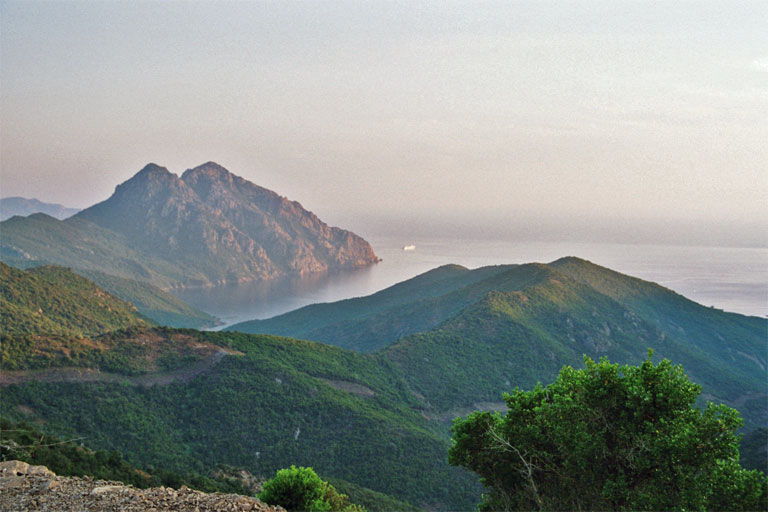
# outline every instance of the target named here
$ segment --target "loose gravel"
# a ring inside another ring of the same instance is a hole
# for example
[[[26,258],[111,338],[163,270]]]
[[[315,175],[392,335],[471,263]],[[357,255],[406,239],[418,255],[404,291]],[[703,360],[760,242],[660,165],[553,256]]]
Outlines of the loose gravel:
[[[222,512],[227,511],[286,512],[280,507],[267,505],[255,498],[232,494],[206,493],[182,487],[177,490],[164,487],[138,489],[119,482],[97,480],[87,477],[68,477],[58,476],[43,466],[32,466],[20,461],[0,462],[0,512],[50,511],[55,512],[83,512],[87,511],[112,512],[158,512],[162,511],[183,512]]]

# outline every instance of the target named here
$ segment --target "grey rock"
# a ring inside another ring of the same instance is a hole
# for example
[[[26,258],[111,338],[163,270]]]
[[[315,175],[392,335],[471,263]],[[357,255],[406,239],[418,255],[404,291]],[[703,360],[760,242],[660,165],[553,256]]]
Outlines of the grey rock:
[[[98,480],[88,477],[58,477],[44,466],[32,466],[19,461],[11,461],[0,464],[0,512],[26,512],[30,511],[53,512],[146,512],[154,511],[199,512],[238,511],[265,512],[285,512],[281,507],[267,505],[253,497],[216,493],[209,494],[183,487],[178,490],[163,487],[157,488],[139,489],[117,482]]]

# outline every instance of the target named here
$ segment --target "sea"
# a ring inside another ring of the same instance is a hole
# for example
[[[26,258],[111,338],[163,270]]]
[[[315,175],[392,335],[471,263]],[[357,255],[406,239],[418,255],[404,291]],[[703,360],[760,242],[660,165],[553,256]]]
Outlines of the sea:
[[[463,240],[436,238],[405,239],[389,236],[367,238],[382,262],[368,268],[313,276],[208,288],[190,288],[176,292],[181,299],[219,318],[221,322],[219,329],[242,321],[268,318],[314,303],[329,302],[371,294],[444,264],[458,264],[471,269],[487,265],[537,262],[547,263],[564,256],[576,256],[623,273],[658,283],[703,305],[746,315],[768,317],[768,248],[748,248],[568,242],[525,242],[502,240]]]

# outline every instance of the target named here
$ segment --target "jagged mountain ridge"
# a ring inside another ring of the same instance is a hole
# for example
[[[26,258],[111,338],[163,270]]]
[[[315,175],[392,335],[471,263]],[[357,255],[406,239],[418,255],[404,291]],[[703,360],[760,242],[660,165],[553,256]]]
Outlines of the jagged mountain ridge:
[[[249,281],[255,278],[268,279],[289,273],[306,274],[341,268],[362,267],[378,261],[369,244],[351,232],[328,226],[297,202],[291,201],[231,173],[213,161],[183,172],[181,178],[154,164],[149,164],[130,180],[118,186],[111,198],[81,212],[77,216],[118,232],[167,258],[192,263],[202,260],[212,267],[218,267],[211,277],[213,282]]]
[[[379,261],[368,242],[352,232],[329,226],[299,204],[237,176],[215,163],[209,162],[184,172],[180,177],[155,164],[149,164],[129,180],[117,186],[113,196],[62,222],[38,215],[27,218],[14,218],[2,224],[3,236],[0,253],[4,261],[20,266],[35,262],[65,265],[153,283],[165,288],[222,284],[363,267]]]

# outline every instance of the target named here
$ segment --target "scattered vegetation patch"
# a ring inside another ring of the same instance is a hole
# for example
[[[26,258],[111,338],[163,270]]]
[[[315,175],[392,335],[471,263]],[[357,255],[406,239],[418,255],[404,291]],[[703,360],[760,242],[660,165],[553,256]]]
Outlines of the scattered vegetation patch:
[[[193,364],[222,350],[220,346],[202,340],[188,332],[159,327],[155,328],[133,327],[91,337],[75,337],[60,335],[16,336],[1,336],[0,368],[4,370],[30,370],[67,367],[97,369],[102,371],[126,375],[135,375],[176,370]]]

